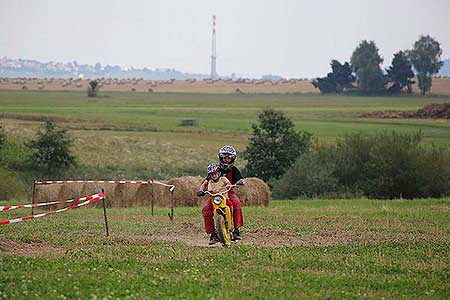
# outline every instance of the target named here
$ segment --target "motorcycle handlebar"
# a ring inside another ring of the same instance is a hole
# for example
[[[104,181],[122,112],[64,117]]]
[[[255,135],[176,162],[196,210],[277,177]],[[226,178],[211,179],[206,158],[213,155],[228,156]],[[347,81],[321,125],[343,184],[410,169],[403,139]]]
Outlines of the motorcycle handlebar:
[[[226,189],[227,190],[221,192],[215,193],[214,194],[208,191],[203,191],[204,193],[209,195],[212,196],[212,197],[221,195],[226,193],[230,191],[232,188],[241,186],[242,185],[234,184],[230,186]]]

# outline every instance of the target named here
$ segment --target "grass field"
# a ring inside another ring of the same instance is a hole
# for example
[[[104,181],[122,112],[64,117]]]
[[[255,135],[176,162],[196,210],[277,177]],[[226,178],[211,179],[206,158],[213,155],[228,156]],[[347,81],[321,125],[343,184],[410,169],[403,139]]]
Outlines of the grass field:
[[[108,211],[111,237],[104,237],[102,209],[81,209],[37,220],[0,227],[0,299],[450,299],[450,199],[434,200],[407,200],[384,201],[350,200],[273,201],[269,208],[255,207],[244,209],[246,224],[241,242],[230,249],[206,246],[207,238],[203,233],[199,208],[176,208],[174,222],[168,221],[166,209],[157,209],[153,218],[149,209],[112,209]]]
[[[149,208],[108,210],[111,235],[108,239],[103,236],[102,210],[98,209],[80,209],[41,219],[0,227],[0,299],[450,299],[450,199],[375,201],[365,200],[348,200],[272,201],[269,207],[244,207],[246,225],[243,231],[244,240],[230,249],[207,247],[207,237],[203,232],[200,208],[175,208],[175,222],[168,221],[167,209],[157,208],[155,216],[151,216]],[[35,91],[0,91],[0,124],[12,139],[24,143],[32,138],[46,116],[54,117],[58,125],[68,128],[68,134],[74,139],[74,151],[86,171],[79,177],[142,179],[151,177],[164,178],[183,175],[203,175],[205,166],[216,159],[216,149],[225,144],[232,144],[240,151],[244,150],[257,113],[267,106],[284,111],[294,122],[297,128],[311,131],[321,143],[331,143],[340,135],[351,132],[373,133],[378,130],[395,130],[403,132],[423,131],[426,142],[450,145],[450,120],[382,120],[356,118],[360,113],[388,110],[416,110],[430,103],[450,102],[450,97],[357,97],[306,95],[229,95],[104,92],[100,98],[89,99],[81,92]],[[180,127],[182,119],[197,119],[200,125],[193,127]],[[1,220],[29,213],[19,210],[11,213],[2,213]],[[242,167],[246,162],[238,158],[238,166]]]
[[[56,91],[4,91],[0,92],[1,125],[13,137],[19,140],[30,140],[41,123],[37,121],[47,116],[56,118],[58,125],[67,127],[75,142],[75,152],[83,165],[93,168],[110,169],[112,176],[141,176],[146,173],[159,177],[176,176],[197,173],[216,158],[216,150],[224,144],[232,144],[240,151],[244,150],[251,132],[251,124],[255,122],[257,114],[264,108],[271,107],[281,110],[291,117],[297,128],[311,131],[320,142],[330,143],[342,134],[354,132],[372,133],[378,130],[395,130],[403,132],[415,132],[421,129],[426,141],[441,144],[450,144],[450,120],[405,120],[367,119],[357,118],[359,114],[376,111],[414,111],[427,104],[449,102],[450,97],[367,97],[309,94],[272,94],[266,95],[137,93],[125,92],[103,92],[99,98],[87,98],[84,92]],[[192,127],[180,127],[182,119],[197,119],[200,125]],[[238,166],[242,167],[246,163],[238,159]]]

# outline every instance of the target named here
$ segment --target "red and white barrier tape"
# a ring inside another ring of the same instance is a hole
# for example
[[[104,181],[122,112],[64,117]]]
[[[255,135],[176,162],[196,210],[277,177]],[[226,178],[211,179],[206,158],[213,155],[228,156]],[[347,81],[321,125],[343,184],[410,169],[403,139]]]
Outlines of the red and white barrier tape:
[[[19,205],[4,206],[0,206],[0,212],[2,211],[15,210],[13,209],[28,208],[39,207],[51,205],[61,203],[80,202],[87,200],[89,196],[85,196],[87,197],[82,197],[63,201],[43,202],[39,203]]]
[[[172,193],[175,188],[175,185],[171,185],[160,182],[153,180],[150,181],[153,183],[158,184],[163,186],[170,187],[170,190]]]
[[[40,185],[51,184],[75,183],[85,183],[83,184],[92,183],[105,183],[126,184],[149,184],[153,183],[169,187],[171,192],[176,188],[174,187],[176,186],[167,184],[154,180],[49,180],[45,181],[36,181],[36,184]]]
[[[0,221],[0,225],[6,225],[10,224],[38,218],[47,216],[62,212],[73,209],[102,200],[104,197],[104,193],[101,193],[93,195],[86,197],[85,196],[86,200],[84,202],[61,209],[53,211],[46,212],[41,214],[31,215],[30,216],[7,220]]]
[[[83,184],[92,183],[106,183],[125,184],[129,183],[136,184],[148,184],[148,181],[140,180],[49,180],[45,181],[36,181],[36,184],[40,185],[51,184],[75,183],[85,183]]]

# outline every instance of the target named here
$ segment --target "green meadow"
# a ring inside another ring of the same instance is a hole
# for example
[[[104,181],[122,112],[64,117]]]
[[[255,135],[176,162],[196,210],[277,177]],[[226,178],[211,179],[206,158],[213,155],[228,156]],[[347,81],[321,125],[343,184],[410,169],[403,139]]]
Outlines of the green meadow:
[[[311,131],[319,143],[333,143],[336,138],[344,134],[357,132],[370,133],[382,130],[406,132],[416,132],[421,129],[426,142],[438,144],[450,144],[450,120],[384,119],[365,119],[357,117],[362,113],[380,111],[414,111],[428,104],[450,102],[450,97],[431,96],[427,97],[368,97],[309,94],[277,94],[263,95],[146,93],[118,92],[103,92],[96,98],[88,98],[84,92],[44,91],[0,91],[1,124],[12,138],[23,141],[30,140],[35,134],[42,120],[47,117],[53,118],[59,125],[69,129],[68,133],[74,140],[75,153],[86,168],[103,172],[108,169],[107,176],[138,177],[148,173],[161,178],[201,172],[208,163],[216,159],[216,150],[224,144],[233,144],[240,152],[244,150],[252,130],[251,125],[256,122],[258,112],[269,107],[283,111],[292,119],[298,130]],[[180,126],[183,119],[194,119],[198,121],[198,126]],[[246,164],[241,158],[237,165],[242,167]]]
[[[206,246],[208,237],[203,234],[200,208],[176,208],[173,223],[167,216],[168,209],[157,208],[153,217],[149,208],[108,209],[110,236],[104,237],[102,209],[79,209],[48,217],[0,227],[0,299],[450,299],[450,200],[354,200],[323,200],[273,201],[269,207],[244,207],[246,225],[242,231],[243,241],[228,248]],[[3,216],[19,215],[18,211]]]
[[[268,207],[244,207],[245,226],[242,230],[243,240],[229,248],[207,246],[208,237],[204,234],[200,207],[176,207],[174,222],[169,221],[167,208],[156,208],[154,217],[149,208],[108,209],[110,236],[104,237],[103,211],[97,208],[87,209],[82,208],[43,218],[0,227],[0,299],[450,299],[450,199],[394,200],[354,199],[350,200],[273,200]],[[404,132],[422,131],[425,141],[430,144],[450,145],[450,120],[398,120],[357,118],[361,113],[377,111],[414,111],[427,104],[449,102],[450,97],[366,97],[307,94],[275,95],[235,95],[199,94],[101,93],[100,97],[92,99],[78,92],[22,91],[0,91],[0,124],[11,140],[21,144],[32,139],[45,118],[52,118],[60,126],[68,129],[68,134],[74,141],[73,150],[78,158],[79,168],[74,176],[87,179],[104,178],[140,179],[203,174],[207,164],[215,160],[217,149],[225,144],[232,144],[240,151],[244,150],[258,113],[267,106],[281,110],[291,117],[297,129],[311,131],[319,143],[332,143],[341,135],[354,132],[372,133],[378,130],[394,130]],[[23,209],[1,213],[0,220],[28,215],[31,211]],[[180,126],[183,119],[196,119],[199,125],[190,127]],[[238,158],[238,167],[245,167],[245,161]],[[0,205],[18,203],[13,200]]]

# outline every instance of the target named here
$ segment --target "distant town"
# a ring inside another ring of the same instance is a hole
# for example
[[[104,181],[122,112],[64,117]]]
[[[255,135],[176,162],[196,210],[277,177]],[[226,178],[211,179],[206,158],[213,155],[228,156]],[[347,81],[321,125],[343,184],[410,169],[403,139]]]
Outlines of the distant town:
[[[5,77],[14,78],[23,77],[48,78],[52,77],[59,78],[120,78],[140,78],[148,80],[165,80],[174,79],[178,80],[193,79],[201,79],[210,78],[209,74],[185,73],[174,69],[166,68],[154,68],[156,69],[144,68],[140,69],[131,67],[127,68],[116,65],[104,65],[97,63],[94,65],[84,64],[80,64],[76,61],[64,63],[51,61],[46,63],[35,60],[23,59],[15,59],[4,57],[0,59],[0,77]],[[280,76],[272,75],[264,75],[261,79],[272,80],[278,80],[283,78]],[[238,76],[232,74],[229,76],[220,76],[224,78],[234,78]]]

